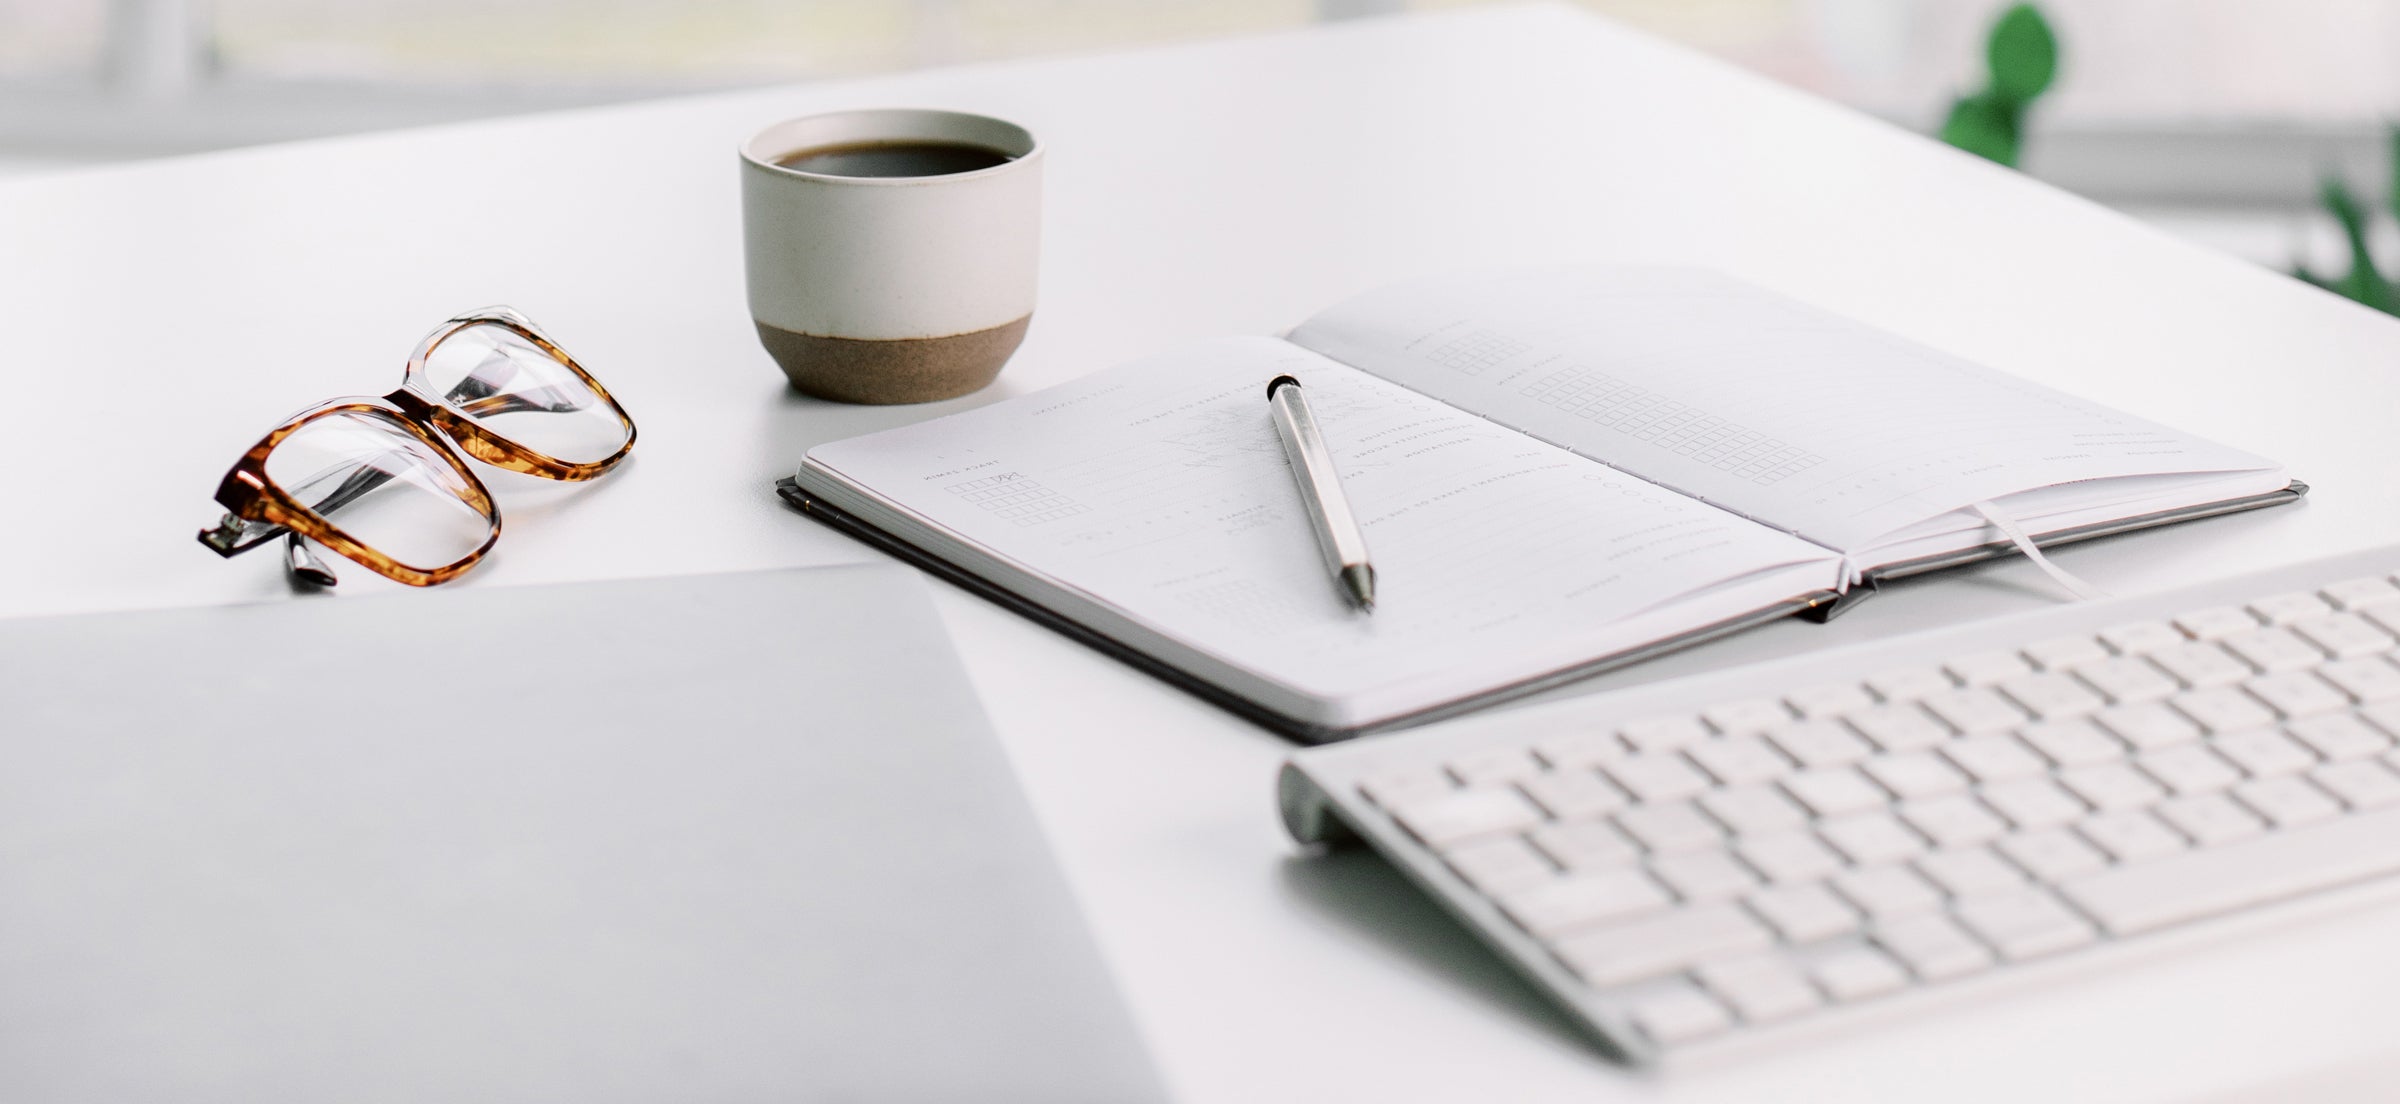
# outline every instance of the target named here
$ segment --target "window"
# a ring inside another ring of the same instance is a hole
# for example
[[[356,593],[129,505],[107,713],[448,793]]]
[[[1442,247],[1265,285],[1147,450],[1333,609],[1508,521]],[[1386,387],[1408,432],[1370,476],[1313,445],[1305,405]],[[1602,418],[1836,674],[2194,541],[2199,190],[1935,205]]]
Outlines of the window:
[[[0,0],[0,150],[75,143],[146,153],[716,87],[729,87],[1265,30],[1357,15],[1466,6],[1483,0]],[[2181,194],[2298,202],[2330,155],[2373,171],[2379,120],[2400,113],[2400,0],[2040,0],[2065,41],[2060,86],[2039,111],[2029,167],[2081,190],[2113,198]],[[1921,130],[1937,124],[1951,96],[1975,79],[1982,32],[2006,0],[1581,0],[1585,6]]]

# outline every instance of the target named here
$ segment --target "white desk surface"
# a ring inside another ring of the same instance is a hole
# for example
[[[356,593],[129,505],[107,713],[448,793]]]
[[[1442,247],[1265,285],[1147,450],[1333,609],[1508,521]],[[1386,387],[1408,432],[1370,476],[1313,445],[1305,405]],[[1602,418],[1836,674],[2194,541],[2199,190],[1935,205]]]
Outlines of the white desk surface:
[[[768,489],[811,445],[1046,386],[1189,337],[1275,331],[1347,293],[1416,273],[1483,264],[1633,259],[1714,265],[1964,355],[2280,459],[2316,487],[2307,504],[2061,551],[2061,564],[2128,593],[2400,539],[2400,323],[2189,245],[1959,153],[1560,7],[1474,11],[1123,54],[978,67],[319,142],[24,180],[0,186],[0,316],[8,320],[0,486],[15,535],[0,545],[0,615],[272,600],[288,594],[271,553],[225,563],[193,543],[223,469],[279,416],[326,395],[390,390],[420,333],[461,308],[508,301],[548,326],[623,398],[643,429],[635,460],[603,482],[567,488],[492,472],[508,537],[465,587],[858,561],[873,554],[783,508]],[[945,589],[944,615],[1170,1080],[1191,1101],[1751,1099],[2138,1100],[2370,1096],[2400,1067],[2400,910],[2366,911],[1743,1065],[1660,1079],[1623,1072],[1581,1045],[1527,988],[1369,855],[1298,859],[1272,814],[1277,739],[982,602]],[[963,107],[1025,122],[1051,146],[1042,300],[1031,337],[997,386],[967,400],[913,408],[840,407],[792,395],[752,337],[740,282],[735,143],[770,120],[838,107],[887,104]],[[1780,625],[1614,679],[1619,683],[2046,604],[2052,591],[2014,562],[1902,587],[1831,626]],[[351,569],[345,593],[393,590]]]

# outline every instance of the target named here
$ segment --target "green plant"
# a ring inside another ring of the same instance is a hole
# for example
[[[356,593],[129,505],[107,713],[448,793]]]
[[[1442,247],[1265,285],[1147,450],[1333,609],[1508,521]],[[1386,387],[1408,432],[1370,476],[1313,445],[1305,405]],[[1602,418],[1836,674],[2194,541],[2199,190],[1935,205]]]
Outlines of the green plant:
[[[1988,76],[1983,90],[1956,100],[1939,135],[1944,142],[2004,165],[2017,165],[2025,120],[2032,103],[2050,87],[2057,73],[2059,54],[2057,39],[2039,9],[2031,3],[2018,3],[2005,10],[1993,25],[1985,45]]]
[[[2316,274],[2303,263],[2294,263],[2292,276],[2386,313],[2400,314],[2400,296],[2396,296],[2393,281],[2385,275],[2370,249],[2370,214],[2338,173],[2329,173],[2320,184],[2321,203],[2341,228],[2349,250],[2349,273],[2338,278]],[[2400,127],[2394,127],[2388,136],[2393,184],[2385,209],[2400,216]]]

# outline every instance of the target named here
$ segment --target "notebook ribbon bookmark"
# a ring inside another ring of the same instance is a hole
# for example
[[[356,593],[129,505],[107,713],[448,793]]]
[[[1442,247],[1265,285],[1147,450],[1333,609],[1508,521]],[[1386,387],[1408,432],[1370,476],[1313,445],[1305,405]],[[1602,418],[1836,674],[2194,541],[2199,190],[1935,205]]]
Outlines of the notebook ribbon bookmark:
[[[2109,593],[2058,566],[2042,552],[2022,525],[2001,511],[1989,500],[1972,503],[1971,508],[1999,531],[2040,570],[2076,598],[2090,600],[2112,597]]]

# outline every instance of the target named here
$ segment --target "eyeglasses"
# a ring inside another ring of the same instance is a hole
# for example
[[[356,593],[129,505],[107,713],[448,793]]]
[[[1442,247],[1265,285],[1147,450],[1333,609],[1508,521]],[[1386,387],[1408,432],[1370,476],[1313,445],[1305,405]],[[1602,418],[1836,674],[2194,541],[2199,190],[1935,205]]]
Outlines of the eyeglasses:
[[[215,497],[227,512],[216,527],[199,532],[200,542],[227,558],[285,536],[287,568],[299,579],[331,586],[336,576],[307,549],[311,540],[387,578],[417,587],[447,582],[474,566],[496,542],[502,522],[491,496],[458,453],[500,468],[568,482],[594,479],[628,456],[636,435],[632,420],[601,384],[528,319],[509,307],[491,307],[449,319],[425,338],[410,357],[401,388],[381,398],[353,397],[331,399],[292,416],[247,451],[222,480]]]

